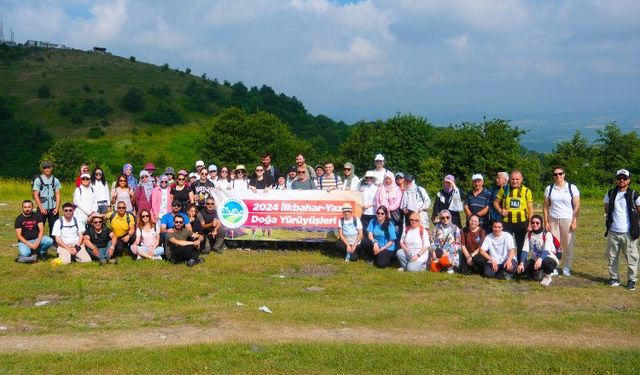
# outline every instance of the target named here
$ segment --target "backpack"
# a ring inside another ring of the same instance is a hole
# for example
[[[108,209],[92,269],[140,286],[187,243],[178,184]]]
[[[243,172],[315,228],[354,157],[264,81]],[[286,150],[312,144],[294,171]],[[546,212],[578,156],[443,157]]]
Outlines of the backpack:
[[[341,228],[344,232],[344,218],[340,218]],[[353,219],[353,223],[354,227],[358,228],[357,227],[357,220],[354,216],[352,219]]]
[[[44,183],[44,179],[42,178],[41,174],[36,174],[32,179],[31,184],[32,188],[34,187],[36,180],[39,180],[40,182],[39,194],[42,198],[42,192],[44,191],[45,187],[48,187],[53,193],[53,188],[57,179],[52,173],[51,178],[51,183],[47,184]]]
[[[554,248],[554,253],[558,259],[559,260],[561,260],[563,251],[561,243],[559,239],[551,233],[546,230],[543,230],[542,234],[543,244],[546,243],[546,235],[549,234],[552,236]],[[530,242],[531,235],[530,231],[527,235]]]
[[[111,229],[112,229],[111,225],[111,221],[114,219],[117,214],[117,211],[113,211],[108,220],[108,228]],[[133,215],[127,212],[125,214],[127,225],[130,225],[131,221],[131,218]]]
[[[424,235],[424,231],[425,229],[423,225],[420,225],[420,238],[422,243],[423,241]],[[408,225],[406,228],[405,226],[405,235],[411,229]]]
[[[69,226],[65,226],[64,223],[64,219],[65,218],[61,217],[57,220],[60,222],[61,231],[64,228],[70,228],[74,227],[78,230],[79,230],[79,226],[77,220],[78,219],[74,216],[72,216],[73,221],[73,225]]]
[[[574,207],[573,198],[574,197],[572,189],[572,184],[567,181],[564,181],[568,184],[568,188],[571,199],[571,203],[572,207]],[[551,196],[553,189],[554,184],[550,184],[548,187],[549,189],[549,193],[547,197],[549,200],[550,202],[551,200]]]

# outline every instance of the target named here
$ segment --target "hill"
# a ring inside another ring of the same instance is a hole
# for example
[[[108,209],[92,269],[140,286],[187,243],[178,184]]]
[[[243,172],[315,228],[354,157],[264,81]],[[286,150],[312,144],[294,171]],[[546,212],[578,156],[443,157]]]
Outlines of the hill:
[[[284,122],[295,135],[311,143],[320,156],[333,154],[349,134],[350,128],[323,115],[312,116],[297,98],[277,93],[269,86],[247,88],[242,82],[234,83],[190,75],[190,69],[183,71],[136,61],[134,57],[126,58],[105,54],[73,50],[26,48],[0,45],[0,115],[2,138],[9,140],[0,155],[22,163],[29,162],[26,170],[24,163],[20,168],[3,165],[0,174],[7,176],[28,176],[33,172],[41,153],[53,140],[68,136],[82,145],[88,157],[99,160],[101,155],[116,155],[109,168],[116,169],[125,161],[153,161],[161,164],[166,158],[166,150],[172,149],[172,161],[179,165],[189,165],[199,156],[192,140],[198,137],[205,122],[225,108],[239,107],[249,114],[264,111],[274,114]],[[22,144],[25,137],[29,147],[22,151]]]

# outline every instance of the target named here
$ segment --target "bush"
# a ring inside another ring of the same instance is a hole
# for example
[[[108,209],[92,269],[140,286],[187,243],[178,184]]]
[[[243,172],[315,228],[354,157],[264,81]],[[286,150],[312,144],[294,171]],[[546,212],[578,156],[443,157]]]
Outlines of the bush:
[[[152,111],[147,112],[142,118],[142,121],[153,124],[166,125],[168,126],[184,122],[182,115],[174,108],[166,104],[161,103]]]
[[[111,125],[110,121],[108,119],[104,118],[99,121],[98,125],[102,127],[107,127]]]
[[[51,93],[50,89],[47,85],[43,85],[41,86],[40,86],[37,93],[38,97],[42,99],[51,97]]]
[[[166,63],[162,65],[161,68],[161,72],[165,72],[169,70],[169,65],[170,64]]]
[[[83,123],[83,118],[81,114],[76,112],[73,112],[70,117],[70,121],[72,124],[76,124],[79,125]]]
[[[106,134],[105,133],[101,128],[97,127],[92,127],[88,129],[88,131],[87,136],[92,139],[97,139],[102,137]]]
[[[103,98],[96,101],[88,98],[84,100],[81,110],[81,113],[86,116],[92,116],[101,117],[106,115],[110,113],[111,109],[106,103]]]
[[[138,112],[144,109],[144,94],[138,89],[132,86],[123,97],[121,101],[123,107],[127,110],[131,112]]]
[[[130,56],[129,59],[130,62],[136,62],[136,60],[135,56]]]
[[[85,92],[89,92],[91,91],[91,87],[89,85],[85,84],[84,86],[83,84],[83,89]]]
[[[147,93],[151,95],[161,99],[163,98],[170,97],[171,95],[171,90],[168,85],[165,83],[160,86],[154,86],[148,89]]]

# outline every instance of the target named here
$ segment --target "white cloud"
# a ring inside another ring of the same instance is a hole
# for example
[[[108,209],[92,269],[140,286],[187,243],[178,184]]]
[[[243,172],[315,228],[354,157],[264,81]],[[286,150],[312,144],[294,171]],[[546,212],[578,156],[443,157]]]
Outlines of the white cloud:
[[[457,51],[461,52],[469,50],[469,44],[468,39],[469,39],[467,34],[466,34],[455,37],[446,39],[446,42],[456,49]]]
[[[318,64],[346,64],[365,63],[378,58],[380,54],[377,48],[365,38],[358,36],[353,39],[346,48],[341,49],[337,48],[324,48],[316,47],[308,54],[308,61]]]

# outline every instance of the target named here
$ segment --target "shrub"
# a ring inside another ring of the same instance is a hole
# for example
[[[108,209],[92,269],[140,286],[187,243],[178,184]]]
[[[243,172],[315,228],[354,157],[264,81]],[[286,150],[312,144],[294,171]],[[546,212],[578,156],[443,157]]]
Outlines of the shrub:
[[[142,121],[153,124],[166,125],[171,125],[184,122],[184,120],[179,112],[174,108],[166,104],[161,103],[152,111],[147,112],[142,118]]]
[[[161,68],[161,72],[165,72],[169,70],[169,65],[170,64],[166,63],[162,65]]]
[[[88,129],[88,131],[87,136],[92,139],[97,139],[102,137],[106,134],[105,133],[101,128],[97,127],[92,127]]]
[[[130,62],[136,62],[136,60],[135,56],[130,56],[129,59]]]
[[[73,112],[70,117],[70,121],[71,123],[79,125],[83,123],[83,118],[81,114],[76,112]]]
[[[100,126],[103,127],[107,127],[111,125],[110,121],[108,119],[104,118],[98,122],[99,127]]]
[[[47,85],[43,85],[41,86],[40,86],[37,93],[38,97],[42,99],[51,97],[51,93],[50,89]]]
[[[138,112],[144,109],[144,100],[143,93],[138,89],[132,86],[123,97],[121,101],[123,107],[127,110],[131,112]]]
[[[91,91],[91,87],[89,85],[85,84],[83,85],[83,89],[85,92],[89,92]]]

